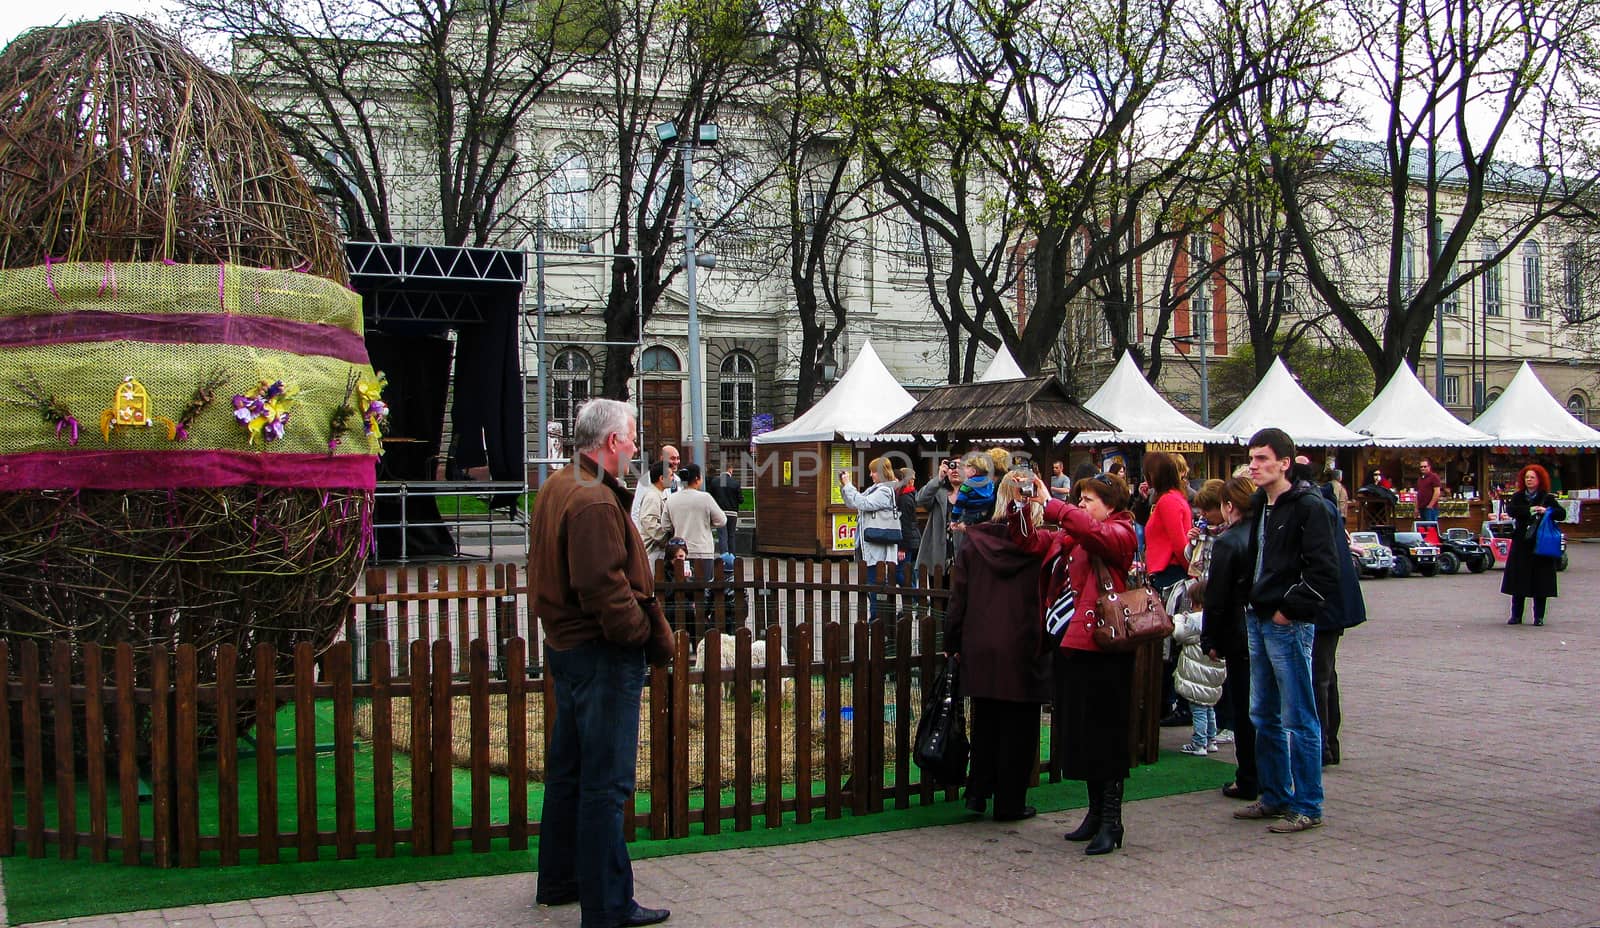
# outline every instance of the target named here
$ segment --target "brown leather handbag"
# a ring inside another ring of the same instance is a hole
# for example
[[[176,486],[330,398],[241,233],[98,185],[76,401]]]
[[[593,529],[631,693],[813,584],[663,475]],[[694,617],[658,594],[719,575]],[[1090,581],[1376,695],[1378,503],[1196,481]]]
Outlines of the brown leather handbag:
[[[1110,652],[1128,651],[1145,642],[1162,639],[1172,634],[1175,626],[1164,606],[1161,598],[1148,583],[1120,591],[1115,589],[1108,569],[1099,558],[1093,558],[1099,585],[1097,600],[1091,612],[1091,638],[1100,650]]]

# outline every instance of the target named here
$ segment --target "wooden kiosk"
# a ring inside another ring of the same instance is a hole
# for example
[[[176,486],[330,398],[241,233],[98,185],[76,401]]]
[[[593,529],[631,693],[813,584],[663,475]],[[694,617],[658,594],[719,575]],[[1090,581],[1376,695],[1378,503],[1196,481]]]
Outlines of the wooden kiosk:
[[[755,549],[760,554],[849,557],[854,555],[857,513],[843,503],[835,473],[846,468],[859,475],[872,456],[895,447],[905,454],[913,436],[884,434],[886,425],[911,409],[916,401],[891,375],[869,342],[864,343],[853,364],[826,395],[795,421],[754,439],[756,524]]]

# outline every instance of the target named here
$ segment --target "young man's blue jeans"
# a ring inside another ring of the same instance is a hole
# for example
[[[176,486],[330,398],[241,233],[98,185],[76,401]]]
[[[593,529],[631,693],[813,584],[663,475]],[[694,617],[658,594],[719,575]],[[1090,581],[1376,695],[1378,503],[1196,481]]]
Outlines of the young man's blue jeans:
[[[1323,798],[1321,760],[1321,733],[1316,708],[1311,658],[1315,634],[1314,622],[1295,622],[1283,626],[1257,617],[1252,610],[1247,612],[1251,683],[1250,715],[1256,730],[1256,763],[1263,806],[1320,819]]]
[[[1437,522],[1439,517],[1439,508],[1423,508],[1420,510],[1419,521],[1430,521]]]
[[[634,793],[641,694],[646,672],[643,650],[596,640],[564,651],[545,647],[545,664],[555,683],[557,714],[548,753],[538,855],[538,896],[545,900],[578,895],[584,928],[610,928],[627,916],[633,908],[633,873],[624,840],[626,801]]]

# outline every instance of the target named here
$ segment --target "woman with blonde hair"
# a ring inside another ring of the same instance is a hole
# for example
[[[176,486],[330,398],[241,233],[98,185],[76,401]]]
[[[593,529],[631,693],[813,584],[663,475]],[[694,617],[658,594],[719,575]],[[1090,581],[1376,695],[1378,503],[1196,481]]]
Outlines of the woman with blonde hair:
[[[885,572],[898,562],[898,548],[901,541],[900,517],[895,492],[898,485],[891,461],[886,457],[878,457],[869,462],[867,469],[872,483],[865,491],[857,490],[852,484],[849,470],[840,471],[839,478],[844,502],[858,511],[857,550],[861,561],[866,567],[866,584],[875,586],[880,580],[879,565],[886,563]],[[876,620],[877,595],[869,593],[869,620]]]
[[[1040,619],[1039,595],[1040,559],[1013,541],[1004,521],[1020,494],[1014,480],[1001,481],[993,521],[968,526],[965,542],[955,561],[944,633],[945,649],[959,661],[961,693],[972,700],[972,759],[966,793],[967,809],[981,815],[992,797],[994,821],[1015,821],[1035,816],[1037,810],[1026,804],[1028,786],[1039,751],[1040,706],[1049,699],[1051,648],[1045,647]],[[1037,530],[1042,521],[1042,506],[1037,498],[1027,505],[1029,528]]]

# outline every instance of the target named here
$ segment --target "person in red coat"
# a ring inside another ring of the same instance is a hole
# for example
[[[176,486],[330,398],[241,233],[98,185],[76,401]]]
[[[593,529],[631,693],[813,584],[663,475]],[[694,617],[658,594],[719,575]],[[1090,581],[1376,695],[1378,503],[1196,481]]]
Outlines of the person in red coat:
[[[1044,521],[1060,526],[1055,530],[1033,528],[1015,507],[1008,515],[1008,528],[1015,542],[1041,559],[1041,624],[1048,630],[1065,618],[1065,630],[1053,659],[1056,729],[1062,738],[1053,754],[1064,777],[1086,781],[1089,800],[1088,815],[1079,827],[1065,836],[1068,841],[1087,841],[1086,854],[1105,854],[1122,845],[1121,801],[1130,758],[1128,734],[1132,689],[1133,653],[1102,652],[1093,642],[1091,613],[1096,604],[1101,582],[1096,563],[1104,566],[1113,590],[1123,590],[1138,547],[1128,506],[1130,491],[1121,477],[1099,474],[1080,480],[1074,488],[1080,501],[1077,507],[1048,497],[1048,487],[1035,476],[1034,498],[1044,500]]]
[[[1190,530],[1194,524],[1191,506],[1182,488],[1179,473],[1172,455],[1164,452],[1149,452],[1143,460],[1143,472],[1150,489],[1151,512],[1145,527],[1145,566],[1152,586],[1164,595],[1169,588],[1187,578],[1188,564],[1184,554]]]

